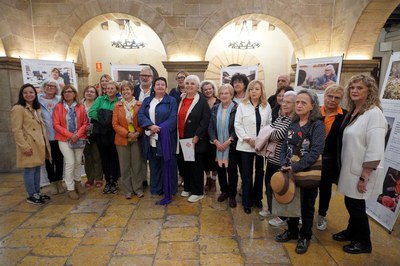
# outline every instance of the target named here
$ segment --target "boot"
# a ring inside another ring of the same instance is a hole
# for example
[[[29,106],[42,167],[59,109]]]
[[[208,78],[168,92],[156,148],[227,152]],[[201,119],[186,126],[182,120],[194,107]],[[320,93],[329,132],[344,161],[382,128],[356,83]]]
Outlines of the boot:
[[[210,188],[210,192],[216,192],[216,180],[215,179],[211,179]]]
[[[70,199],[77,200],[79,199],[79,197],[78,193],[74,190],[70,191],[68,191],[68,196]]]
[[[50,185],[50,192],[52,195],[56,195],[59,194],[57,184],[57,180],[56,182],[52,182]]]
[[[85,192],[85,190],[82,186],[81,181],[74,181],[75,189],[75,191],[79,194],[84,194]]]
[[[212,180],[211,177],[207,177],[206,181],[205,188],[204,187],[205,192],[209,192],[211,188],[211,184]]]
[[[59,180],[55,182],[55,185],[57,189],[58,193],[58,194],[62,194],[66,192],[66,190],[63,185],[62,180]]]

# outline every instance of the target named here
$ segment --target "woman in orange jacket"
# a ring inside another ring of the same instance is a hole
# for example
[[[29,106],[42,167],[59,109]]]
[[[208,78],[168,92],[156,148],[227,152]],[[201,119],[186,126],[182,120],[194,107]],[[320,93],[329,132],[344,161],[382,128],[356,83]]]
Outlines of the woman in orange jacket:
[[[77,90],[71,85],[66,85],[62,90],[62,99],[56,106],[53,113],[53,125],[55,132],[55,139],[58,140],[59,147],[64,157],[65,165],[65,182],[67,187],[69,199],[79,199],[79,194],[83,194],[84,190],[81,184],[81,166],[83,151],[85,146],[87,133],[88,119],[84,106],[79,102]]]
[[[140,198],[144,196],[143,191],[142,177],[139,176],[141,171],[143,156],[141,146],[137,139],[142,135],[142,130],[138,124],[138,120],[137,116],[140,106],[133,96],[133,86],[128,82],[123,81],[121,85],[122,100],[114,105],[112,123],[115,133],[116,131],[115,142],[118,154],[121,173],[122,185],[126,199],[131,199],[133,194],[135,194]]]

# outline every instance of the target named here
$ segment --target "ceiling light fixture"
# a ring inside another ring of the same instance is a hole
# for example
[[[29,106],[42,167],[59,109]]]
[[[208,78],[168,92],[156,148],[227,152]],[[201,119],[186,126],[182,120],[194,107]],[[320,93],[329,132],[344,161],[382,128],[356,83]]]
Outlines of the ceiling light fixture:
[[[260,47],[260,42],[257,41],[252,39],[250,32],[247,25],[247,21],[245,20],[244,20],[240,31],[236,38],[236,40],[229,42],[228,47],[232,48],[233,49],[254,49]]]
[[[122,49],[137,49],[144,48],[145,44],[137,38],[136,34],[134,33],[133,28],[130,22],[130,20],[124,20],[124,28],[120,35],[119,39],[116,41],[112,41],[111,44],[114,47]]]

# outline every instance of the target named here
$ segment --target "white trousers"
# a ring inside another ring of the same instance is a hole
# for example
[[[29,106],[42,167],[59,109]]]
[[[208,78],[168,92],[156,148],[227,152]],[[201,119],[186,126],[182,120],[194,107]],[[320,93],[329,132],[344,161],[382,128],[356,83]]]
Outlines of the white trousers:
[[[59,146],[60,150],[64,157],[65,170],[65,174],[64,178],[67,188],[68,192],[74,190],[74,181],[81,182],[81,167],[83,152],[84,148],[78,149],[70,149],[67,142],[58,141]]]

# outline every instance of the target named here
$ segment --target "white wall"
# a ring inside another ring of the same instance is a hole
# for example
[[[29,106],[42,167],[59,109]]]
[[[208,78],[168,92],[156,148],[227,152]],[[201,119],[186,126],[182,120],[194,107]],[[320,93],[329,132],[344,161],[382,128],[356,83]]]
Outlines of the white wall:
[[[115,65],[126,64],[130,64],[134,65],[139,64],[150,64],[157,70],[159,75],[166,77],[167,73],[161,62],[166,60],[166,53],[161,41],[154,31],[149,27],[142,23],[140,27],[134,27],[134,31],[137,36],[144,36],[141,40],[145,42],[146,47],[141,49],[120,49],[111,46],[111,40],[120,37],[120,31],[118,25],[112,21],[108,21],[109,30],[102,30],[100,24],[96,27],[88,34],[83,43],[85,54],[90,73],[89,78],[89,84],[93,84],[98,83],[101,75],[104,74],[110,74],[110,63]],[[103,65],[103,72],[96,72],[95,66],[96,62],[101,62]]]

